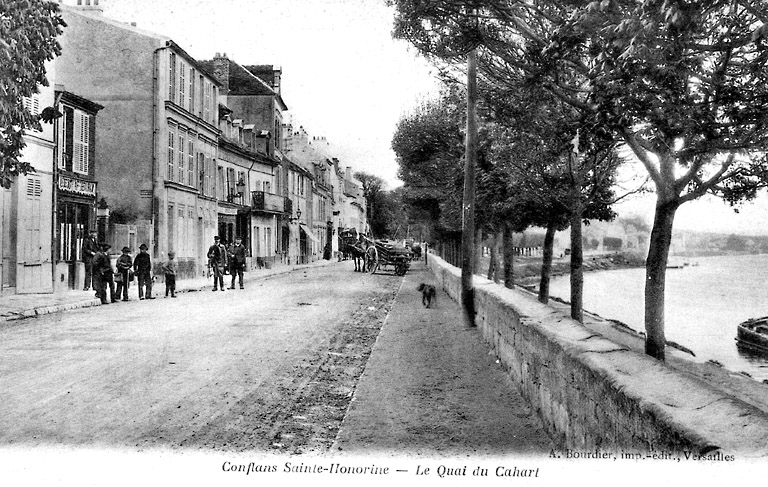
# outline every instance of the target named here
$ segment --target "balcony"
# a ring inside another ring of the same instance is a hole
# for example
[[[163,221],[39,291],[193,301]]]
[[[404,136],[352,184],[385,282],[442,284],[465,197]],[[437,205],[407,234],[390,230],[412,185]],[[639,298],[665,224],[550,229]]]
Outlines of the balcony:
[[[251,207],[253,211],[277,214],[290,214],[292,210],[292,203],[290,199],[285,197],[261,191],[252,191],[252,202]]]

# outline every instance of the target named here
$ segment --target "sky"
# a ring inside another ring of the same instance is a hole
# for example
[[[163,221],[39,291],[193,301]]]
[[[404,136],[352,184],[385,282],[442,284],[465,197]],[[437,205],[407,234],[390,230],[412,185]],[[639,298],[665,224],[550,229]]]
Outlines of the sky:
[[[390,145],[397,122],[423,100],[434,96],[439,88],[434,69],[405,42],[391,37],[393,11],[381,0],[101,0],[105,16],[125,22],[136,22],[139,28],[168,36],[197,59],[212,59],[216,53],[223,53],[239,64],[273,64],[282,68],[282,94],[295,127],[303,126],[311,136],[325,137],[334,156],[345,166],[381,177],[389,190],[399,186],[396,159]],[[683,205],[677,213],[674,228],[693,230],[768,236],[768,196],[762,195],[757,201],[741,205],[738,213],[720,200],[706,199]],[[620,215],[642,215],[650,224],[653,216],[654,196],[633,199],[616,207]]]

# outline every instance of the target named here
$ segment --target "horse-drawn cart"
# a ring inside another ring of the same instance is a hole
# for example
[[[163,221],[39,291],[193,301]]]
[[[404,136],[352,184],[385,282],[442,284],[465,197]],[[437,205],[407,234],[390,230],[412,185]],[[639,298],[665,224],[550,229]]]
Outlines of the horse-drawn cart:
[[[374,240],[372,245],[367,248],[366,255],[367,269],[373,274],[378,270],[390,270],[394,271],[395,275],[401,276],[405,275],[410,266],[411,254],[407,248],[398,242],[391,240]]]

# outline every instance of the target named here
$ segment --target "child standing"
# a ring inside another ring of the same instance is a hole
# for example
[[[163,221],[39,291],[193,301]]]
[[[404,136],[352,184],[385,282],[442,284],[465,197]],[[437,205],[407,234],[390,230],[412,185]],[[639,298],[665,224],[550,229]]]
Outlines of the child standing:
[[[133,265],[132,259],[130,255],[130,248],[126,246],[122,248],[122,255],[118,258],[116,264],[117,272],[116,276],[117,286],[116,294],[119,299],[122,293],[122,301],[129,301],[128,295],[129,279],[130,270]]]
[[[174,260],[175,252],[169,250],[168,255],[168,260],[163,264],[162,269],[165,276],[166,289],[165,295],[167,298],[170,292],[172,298],[176,297],[175,291],[176,289],[175,276],[176,278],[176,264]]]

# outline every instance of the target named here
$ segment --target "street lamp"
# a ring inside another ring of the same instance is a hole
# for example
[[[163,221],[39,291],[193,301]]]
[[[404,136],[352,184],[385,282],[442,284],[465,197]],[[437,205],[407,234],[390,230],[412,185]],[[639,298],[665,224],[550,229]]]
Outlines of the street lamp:
[[[106,240],[106,235],[109,222],[109,216],[110,212],[109,207],[104,197],[102,197],[96,206],[96,214],[98,239],[101,243]]]
[[[301,216],[301,210],[298,208],[297,207],[296,213],[296,217],[289,217],[289,222],[293,223],[299,221]]]
[[[240,178],[235,185],[236,192],[230,192],[227,197],[228,202],[232,203],[234,200],[242,197],[244,193],[245,188],[245,184],[244,179]]]

